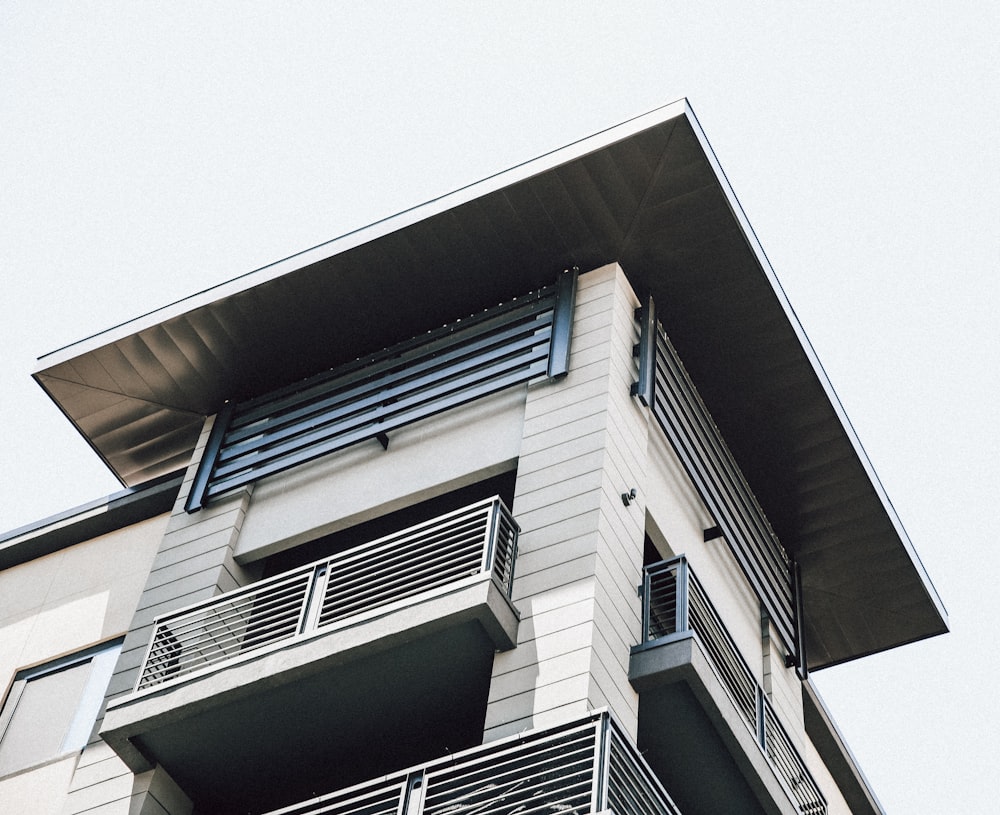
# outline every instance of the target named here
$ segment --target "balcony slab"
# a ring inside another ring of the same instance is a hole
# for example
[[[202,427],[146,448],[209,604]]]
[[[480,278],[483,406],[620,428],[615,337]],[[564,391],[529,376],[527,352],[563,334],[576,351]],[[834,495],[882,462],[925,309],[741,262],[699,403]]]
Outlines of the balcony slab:
[[[386,765],[385,770],[410,763],[412,749],[454,751],[480,742],[494,652],[515,646],[519,613],[493,581],[478,575],[402,608],[325,629],[274,650],[255,653],[201,674],[192,674],[127,696],[110,704],[100,734],[135,773],[162,764],[205,812],[243,812],[262,809],[260,804],[310,792],[313,784],[328,788],[355,782],[352,768]]]
[[[728,694],[693,632],[682,632],[662,644],[651,644],[634,649],[630,659],[629,680],[640,696],[638,745],[649,763],[668,788],[684,815],[748,815],[755,812],[770,815],[799,815],[797,811]]]

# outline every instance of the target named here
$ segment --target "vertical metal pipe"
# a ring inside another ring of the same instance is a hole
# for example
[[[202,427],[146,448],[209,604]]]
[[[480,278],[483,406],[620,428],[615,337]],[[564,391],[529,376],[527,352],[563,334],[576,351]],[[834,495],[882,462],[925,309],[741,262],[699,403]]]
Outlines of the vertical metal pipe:
[[[806,650],[803,596],[801,580],[801,572],[798,562],[793,559],[791,563],[791,578],[793,594],[793,604],[795,635],[795,665],[798,676],[804,681],[808,678],[807,654]]]
[[[689,593],[689,570],[687,561],[685,556],[680,556],[677,560],[676,587],[676,631],[681,632],[689,630],[689,615],[688,611]]]
[[[655,307],[652,297],[648,297],[645,305],[636,310],[636,318],[640,323],[640,340],[634,350],[638,355],[638,380],[632,384],[630,392],[632,396],[637,396],[642,404],[648,407],[653,405],[655,384],[656,344],[656,326]]]
[[[576,292],[578,271],[575,267],[562,272],[556,281],[556,296],[553,315],[547,374],[550,379],[562,378],[568,374],[572,326]]]
[[[207,502],[207,491],[213,469],[224,438],[235,409],[235,403],[227,402],[216,416],[198,468],[185,504],[185,512],[192,513],[204,507]]]
[[[766,756],[767,744],[765,708],[764,690],[760,685],[755,685],[756,695],[757,741]]]

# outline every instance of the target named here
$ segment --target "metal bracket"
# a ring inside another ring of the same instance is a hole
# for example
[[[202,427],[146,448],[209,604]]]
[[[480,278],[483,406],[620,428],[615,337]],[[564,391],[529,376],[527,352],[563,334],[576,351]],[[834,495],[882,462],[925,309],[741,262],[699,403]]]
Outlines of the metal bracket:
[[[655,382],[656,347],[656,323],[655,308],[652,297],[648,297],[646,304],[635,311],[635,318],[640,324],[640,340],[633,348],[633,355],[639,358],[638,371],[639,379],[631,385],[630,395],[637,396],[642,404],[648,407],[653,405]]]
[[[225,434],[233,415],[235,408],[235,402],[226,402],[217,413],[198,467],[185,504],[185,511],[190,514],[202,509],[207,503],[205,496],[217,458],[221,449]]]
[[[578,267],[562,271],[556,282],[556,296],[553,315],[547,374],[550,379],[562,378],[568,374],[571,338],[578,272]]]

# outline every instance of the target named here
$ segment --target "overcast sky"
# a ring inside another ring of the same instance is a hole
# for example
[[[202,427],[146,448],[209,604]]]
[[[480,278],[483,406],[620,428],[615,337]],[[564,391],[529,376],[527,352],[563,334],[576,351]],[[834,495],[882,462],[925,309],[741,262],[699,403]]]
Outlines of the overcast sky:
[[[58,3],[0,1],[0,264],[6,307],[0,327],[0,418],[4,430],[0,479],[0,531],[19,526],[121,488],[30,378],[36,356],[684,96],[688,98],[950,614],[953,633],[815,674],[815,680],[888,813],[995,813],[1000,714],[996,685],[1000,659],[1000,548],[998,408],[1000,397],[1000,250],[998,20],[995,3],[719,3],[698,7],[674,3],[295,3]]]

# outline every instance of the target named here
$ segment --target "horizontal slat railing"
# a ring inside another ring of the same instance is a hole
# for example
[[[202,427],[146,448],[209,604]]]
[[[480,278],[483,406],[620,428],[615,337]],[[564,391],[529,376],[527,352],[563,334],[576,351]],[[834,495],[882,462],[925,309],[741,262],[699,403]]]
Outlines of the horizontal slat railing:
[[[288,806],[268,815],[386,815],[391,812],[412,815],[584,815],[607,811],[620,815],[680,815],[678,810],[635,748],[629,744],[605,711],[563,726],[516,736],[405,770],[376,781]]]
[[[192,513],[223,493],[357,443],[376,438],[387,445],[389,431],[545,375],[552,377],[564,375],[572,320],[576,272],[564,272],[557,283],[287,387],[226,408],[218,414],[185,507]]]
[[[138,691],[266,649],[278,647],[316,631],[369,615],[478,575],[489,575],[510,598],[519,528],[500,498],[494,497],[348,550],[331,557],[157,618],[136,687]]]
[[[655,324],[655,337],[644,337],[643,343],[655,343],[655,377],[652,412],[721,531],[738,562],[790,650],[798,651],[790,559],[782,546],[678,355],[661,327]],[[654,330],[644,324],[645,331]]]
[[[607,761],[608,773],[607,795],[609,808],[618,815],[679,815],[679,811],[654,774],[636,749],[621,733],[617,728],[611,727]]]
[[[820,815],[827,812],[826,802],[766,696],[684,556],[681,556],[644,567],[642,595],[643,646],[668,640],[687,631],[693,632],[706,651],[711,665],[745,724],[770,762],[786,791],[801,813]]]
[[[815,782],[809,773],[767,698],[763,697],[762,702],[765,750],[768,757],[787,787],[800,812],[810,815],[824,815],[827,811],[826,803]]]

